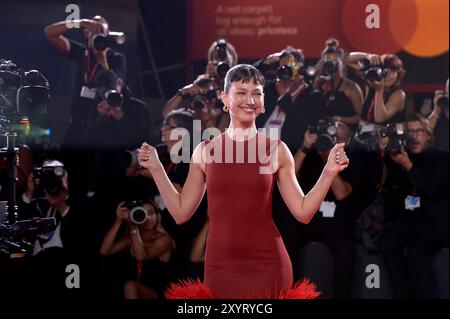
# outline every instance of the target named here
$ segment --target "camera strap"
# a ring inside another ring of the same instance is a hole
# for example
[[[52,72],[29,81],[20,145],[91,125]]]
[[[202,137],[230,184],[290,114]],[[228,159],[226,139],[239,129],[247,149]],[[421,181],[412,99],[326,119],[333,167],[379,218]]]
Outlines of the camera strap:
[[[84,79],[85,85],[89,84],[92,80],[95,75],[99,65],[101,65],[97,62],[91,69],[91,55],[89,50],[85,48],[84,61],[83,60]],[[105,63],[101,66],[105,69],[108,70],[110,69],[109,64],[107,60],[107,54],[110,48],[106,48],[105,51]]]

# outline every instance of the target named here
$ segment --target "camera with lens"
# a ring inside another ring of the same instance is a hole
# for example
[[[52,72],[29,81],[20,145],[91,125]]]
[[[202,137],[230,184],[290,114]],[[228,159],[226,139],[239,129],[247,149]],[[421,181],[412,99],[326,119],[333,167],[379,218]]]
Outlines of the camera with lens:
[[[332,76],[336,72],[338,65],[338,61],[336,60],[332,61],[325,61],[323,64],[323,71],[324,75]]]
[[[388,137],[389,139],[386,149],[387,153],[392,156],[399,154],[407,147],[407,140],[403,124],[401,123],[397,123],[395,124],[389,124],[385,126],[380,126],[378,129],[378,136],[381,138]]]
[[[385,77],[390,67],[392,62],[392,58],[389,58],[384,61],[383,65],[372,65],[369,60],[366,59],[362,61],[364,66],[363,67],[363,71],[364,77],[367,82],[381,81],[381,79]]]
[[[124,98],[122,94],[116,90],[113,89],[111,90],[106,91],[104,95],[105,99],[110,106],[115,107],[122,107],[124,100]]]
[[[124,150],[118,153],[118,161],[121,166],[121,167],[125,168],[130,167],[135,167],[139,166],[138,157],[139,150],[137,149],[135,150]]]
[[[34,167],[33,170],[33,175],[32,175],[36,185],[35,196],[38,197],[45,197],[45,192],[51,195],[58,195],[64,187],[63,185],[62,178],[65,174],[64,166],[42,166],[40,167]]]
[[[148,214],[144,207],[143,206],[143,201],[141,200],[133,200],[135,201],[126,202],[123,206],[129,209],[130,210],[129,214],[129,218],[130,222],[131,222],[138,225],[146,222],[148,218]]]
[[[119,32],[111,31],[107,34],[103,33],[95,33],[92,35],[92,39],[94,46],[98,51],[102,51],[106,50],[107,47],[109,47],[114,44],[118,44],[120,45],[126,42],[126,36],[123,32]]]
[[[294,66],[290,64],[286,64],[278,67],[276,74],[278,79],[286,81],[295,78],[296,75],[299,74],[305,77],[312,78],[315,76],[316,72],[316,68],[313,66],[308,65],[310,66],[302,65],[299,70]]]
[[[337,132],[337,128],[336,123],[324,120],[320,120],[316,125],[309,125],[308,130],[310,134],[317,134],[318,136],[314,146],[318,151],[327,151],[331,150],[338,140]]]
[[[446,94],[442,96],[437,99],[437,105],[443,110],[444,110],[449,108],[449,100],[448,91]]]
[[[217,54],[218,62],[215,63],[216,73],[219,77],[223,79],[226,75],[229,69],[230,69],[230,65],[227,63],[228,59],[228,45],[226,39],[222,38],[221,38],[217,40],[216,45]]]

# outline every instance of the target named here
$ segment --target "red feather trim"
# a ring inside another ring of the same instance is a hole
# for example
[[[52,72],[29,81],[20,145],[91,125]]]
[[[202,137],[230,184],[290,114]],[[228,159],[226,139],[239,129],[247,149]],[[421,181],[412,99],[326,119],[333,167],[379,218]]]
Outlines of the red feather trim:
[[[225,299],[219,295],[215,294],[203,283],[197,278],[196,280],[188,279],[182,280],[178,283],[171,283],[165,293],[166,299]],[[320,295],[315,284],[310,282],[307,278],[296,283],[289,289],[281,291],[279,295],[276,299],[315,299]],[[253,299],[258,297],[252,296],[235,297],[241,299]],[[269,294],[264,294],[267,296],[263,297],[264,293],[258,298],[268,299]]]

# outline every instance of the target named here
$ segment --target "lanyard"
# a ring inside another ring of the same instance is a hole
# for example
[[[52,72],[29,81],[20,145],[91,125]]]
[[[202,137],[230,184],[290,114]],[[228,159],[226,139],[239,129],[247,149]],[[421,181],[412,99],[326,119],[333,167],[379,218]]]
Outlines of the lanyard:
[[[85,50],[84,59],[84,67],[83,65],[84,71],[84,78],[85,84],[86,84],[90,83],[95,75],[98,68],[100,64],[98,62],[91,68],[90,63],[90,54],[88,49]],[[104,69],[109,70],[110,68],[108,63],[107,58],[105,58],[105,62],[102,66]],[[109,49],[109,48],[106,48],[105,53],[105,57],[107,53]]]

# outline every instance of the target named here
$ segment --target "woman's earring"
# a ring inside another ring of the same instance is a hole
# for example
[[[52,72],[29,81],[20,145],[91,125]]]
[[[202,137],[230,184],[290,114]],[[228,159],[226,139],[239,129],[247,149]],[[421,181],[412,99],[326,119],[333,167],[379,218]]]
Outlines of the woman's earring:
[[[263,107],[262,106],[261,111],[262,114],[265,113],[265,108]]]
[[[226,105],[223,106],[223,111],[226,112],[230,111],[229,110],[229,107]]]

